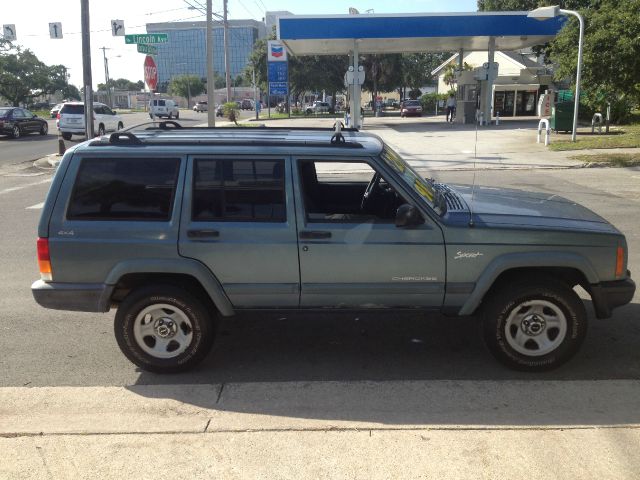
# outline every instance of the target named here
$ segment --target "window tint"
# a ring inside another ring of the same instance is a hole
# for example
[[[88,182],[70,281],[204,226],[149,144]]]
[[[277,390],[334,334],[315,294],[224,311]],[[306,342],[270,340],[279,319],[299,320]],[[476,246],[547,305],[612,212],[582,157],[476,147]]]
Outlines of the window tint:
[[[84,113],[84,105],[73,105],[65,104],[60,111],[61,114],[78,114],[83,115]]]
[[[22,110],[23,114],[24,117],[28,118],[32,118],[34,116],[32,112],[28,110]]]
[[[67,219],[84,220],[145,220],[166,221],[170,219],[179,169],[179,159],[125,158],[110,158],[108,159],[83,159],[76,179],[76,183],[67,214]]]
[[[12,115],[13,118],[24,118],[23,110],[19,108],[15,108]]]
[[[113,111],[107,106],[103,106],[103,114],[108,115],[112,115],[113,113]]]
[[[249,221],[282,222],[286,220],[284,181],[284,161],[280,160],[259,161],[249,160],[224,160],[196,159],[194,171],[194,190],[192,216],[192,221]]]
[[[97,105],[98,106],[94,106],[94,112],[97,114],[104,114],[104,107]]]

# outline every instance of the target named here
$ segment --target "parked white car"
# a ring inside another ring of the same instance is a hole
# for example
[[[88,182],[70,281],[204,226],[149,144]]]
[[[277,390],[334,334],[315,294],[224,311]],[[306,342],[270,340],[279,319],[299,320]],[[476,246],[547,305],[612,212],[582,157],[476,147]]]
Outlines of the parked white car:
[[[170,120],[174,116],[177,120],[179,117],[179,110],[177,106],[173,100],[167,99],[153,99],[149,101],[149,116],[153,119],[153,116],[160,117],[166,117]]]
[[[73,134],[80,135],[85,135],[85,106],[83,102],[65,102],[61,108],[57,115],[56,125],[65,140],[70,140]],[[124,126],[121,116],[105,104],[93,102],[94,118],[94,135],[101,136],[108,132],[121,130]]]

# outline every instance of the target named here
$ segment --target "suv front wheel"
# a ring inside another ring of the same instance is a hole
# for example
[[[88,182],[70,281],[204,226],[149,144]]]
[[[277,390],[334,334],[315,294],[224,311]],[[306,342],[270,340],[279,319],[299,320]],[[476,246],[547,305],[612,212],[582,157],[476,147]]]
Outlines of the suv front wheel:
[[[133,291],[123,300],[117,311],[114,324],[115,334],[119,347],[127,358],[136,365],[145,370],[158,373],[172,373],[188,370],[202,361],[212,346],[215,334],[213,321],[204,304],[200,299],[180,288],[170,285],[144,287]]]
[[[500,362],[512,368],[525,371],[541,371],[553,369],[568,361],[578,350],[585,337],[587,329],[587,317],[583,302],[571,288],[552,279],[543,279],[539,281],[512,284],[504,286],[493,293],[484,305],[483,331],[485,342],[492,353]]]

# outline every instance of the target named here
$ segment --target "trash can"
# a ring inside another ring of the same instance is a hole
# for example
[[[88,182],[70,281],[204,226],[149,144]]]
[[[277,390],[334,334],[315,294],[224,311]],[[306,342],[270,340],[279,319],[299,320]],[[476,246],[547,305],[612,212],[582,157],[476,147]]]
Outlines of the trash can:
[[[550,125],[550,128],[557,132],[560,131],[571,132],[573,128],[574,101],[563,101],[557,103],[552,109],[552,113]]]

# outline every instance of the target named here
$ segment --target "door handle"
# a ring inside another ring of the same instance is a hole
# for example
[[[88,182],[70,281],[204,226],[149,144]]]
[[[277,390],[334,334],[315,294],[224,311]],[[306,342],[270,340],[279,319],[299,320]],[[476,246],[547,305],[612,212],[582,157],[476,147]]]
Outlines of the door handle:
[[[299,238],[302,239],[327,239],[332,237],[332,236],[331,232],[327,231],[301,231],[299,234]]]
[[[188,230],[187,233],[188,238],[196,239],[209,238],[219,238],[219,231],[215,230]]]

